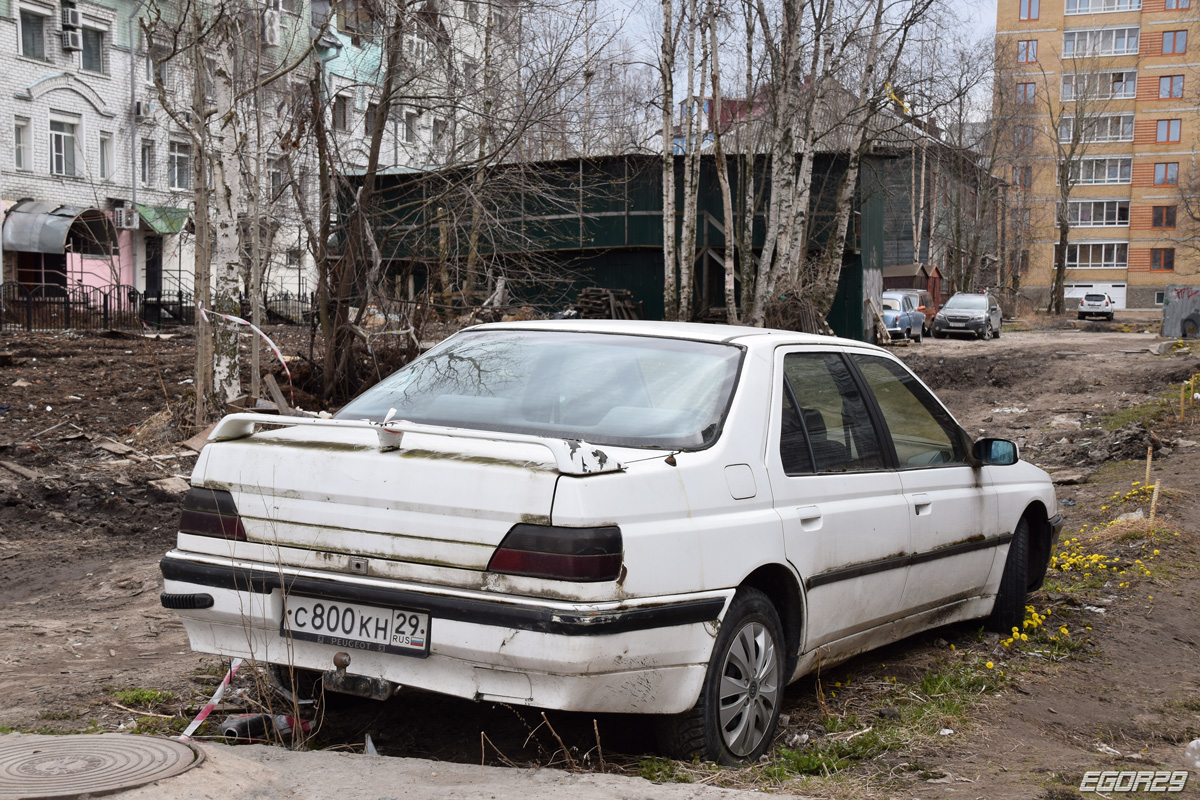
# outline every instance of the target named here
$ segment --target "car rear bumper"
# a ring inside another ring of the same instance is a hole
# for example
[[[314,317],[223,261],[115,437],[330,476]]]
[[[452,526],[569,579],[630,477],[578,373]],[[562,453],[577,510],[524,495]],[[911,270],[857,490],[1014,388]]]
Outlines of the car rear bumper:
[[[576,603],[509,596],[300,569],[189,554],[176,550],[163,558],[164,600],[176,608],[195,650],[322,671],[334,669],[333,656],[342,650],[352,654],[350,673],[455,696],[567,710],[599,712],[678,713],[691,708],[698,697],[719,621],[733,592],[713,592],[602,603]],[[379,652],[371,646],[340,640],[316,643],[281,633],[285,593],[372,606],[416,610],[429,614],[429,651],[426,657]]]

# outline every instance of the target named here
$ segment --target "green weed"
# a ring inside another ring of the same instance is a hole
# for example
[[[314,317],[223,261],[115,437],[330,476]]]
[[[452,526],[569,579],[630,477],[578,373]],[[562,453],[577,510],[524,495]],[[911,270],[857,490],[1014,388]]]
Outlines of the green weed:
[[[640,773],[642,778],[657,783],[689,783],[693,781],[692,776],[680,770],[679,763],[670,759],[658,757],[650,757],[640,762]]]
[[[112,690],[112,694],[115,700],[120,704],[132,707],[138,706],[149,707],[174,701],[174,696],[170,691],[142,688]]]

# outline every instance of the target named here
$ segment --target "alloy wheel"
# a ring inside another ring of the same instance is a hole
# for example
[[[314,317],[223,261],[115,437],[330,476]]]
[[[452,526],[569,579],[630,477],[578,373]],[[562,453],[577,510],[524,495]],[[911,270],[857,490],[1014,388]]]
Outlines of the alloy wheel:
[[[760,622],[750,621],[737,631],[730,643],[722,665],[718,699],[719,727],[725,745],[731,753],[739,757],[745,757],[756,749],[767,734],[775,716],[782,688],[777,666],[776,645],[771,631]]]

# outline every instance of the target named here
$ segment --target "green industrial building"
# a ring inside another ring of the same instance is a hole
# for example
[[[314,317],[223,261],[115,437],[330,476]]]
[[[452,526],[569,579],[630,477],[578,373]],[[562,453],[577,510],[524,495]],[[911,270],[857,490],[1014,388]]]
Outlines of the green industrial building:
[[[402,290],[419,291],[432,276],[466,262],[473,230],[478,232],[474,246],[480,260],[504,271],[513,300],[556,311],[586,286],[629,290],[651,320],[663,318],[663,246],[661,158],[656,155],[631,155],[506,165],[485,171],[485,177],[452,170],[433,172],[407,171],[377,175],[376,189],[381,210],[373,231],[390,273]],[[864,312],[864,300],[881,292],[884,244],[885,172],[892,157],[867,156],[860,167],[856,214],[849,233],[840,281],[828,322],[837,334],[856,339],[870,338],[870,325]],[[702,157],[698,186],[694,318],[724,315],[724,270],[721,264],[725,243],[721,193],[713,155]],[[809,246],[821,247],[831,227],[835,192],[846,167],[845,156],[819,155],[814,165]],[[762,247],[769,188],[768,159],[760,156],[753,165],[759,213],[754,216],[754,248]],[[683,210],[683,156],[676,156],[677,213]],[[737,156],[729,156],[730,178],[736,198],[740,173]]]

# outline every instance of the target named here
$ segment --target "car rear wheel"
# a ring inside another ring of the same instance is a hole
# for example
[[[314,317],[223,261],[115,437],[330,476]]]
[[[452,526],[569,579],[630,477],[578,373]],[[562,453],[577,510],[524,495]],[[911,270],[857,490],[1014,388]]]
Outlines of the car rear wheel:
[[[1029,528],[1027,519],[1023,516],[1015,528],[1009,549],[1000,585],[991,614],[987,620],[986,627],[993,631],[1010,632],[1013,627],[1020,627],[1024,619],[1028,582],[1028,570]]]
[[[658,724],[659,747],[668,756],[685,759],[695,756],[727,765],[756,760],[770,746],[778,720],[786,677],[784,673],[785,640],[778,614],[767,597],[756,589],[744,587],[737,592],[718,633],[700,696],[692,710],[682,714],[661,718]]]
[[[922,330],[918,330],[915,340],[919,344],[922,340],[923,336],[923,332]]]

